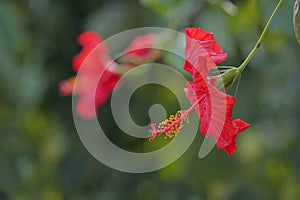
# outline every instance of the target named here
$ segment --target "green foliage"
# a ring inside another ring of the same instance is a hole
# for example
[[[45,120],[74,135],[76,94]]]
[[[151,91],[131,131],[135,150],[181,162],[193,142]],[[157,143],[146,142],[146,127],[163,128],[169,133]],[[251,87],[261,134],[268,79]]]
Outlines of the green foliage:
[[[238,148],[233,157],[228,158],[225,152],[214,150],[204,159],[197,159],[199,148],[203,138],[198,134],[189,150],[176,162],[160,171],[143,174],[129,174],[118,172],[101,164],[90,155],[80,141],[73,123],[71,107],[71,98],[62,98],[58,96],[57,87],[59,81],[72,75],[71,58],[81,50],[76,43],[76,36],[87,28],[98,31],[106,38],[123,30],[143,26],[160,26],[167,27],[170,23],[180,31],[186,26],[201,27],[210,32],[214,32],[216,39],[228,54],[228,60],[221,64],[238,66],[248,54],[255,43],[274,6],[270,1],[247,0],[232,1],[237,10],[233,13],[225,9],[223,1],[173,0],[162,1],[154,0],[140,0],[141,4],[134,0],[122,1],[89,0],[85,1],[43,1],[33,0],[31,1],[0,1],[0,176],[0,200],[29,200],[36,199],[55,200],[70,199],[74,200],[87,199],[140,199],[144,200],[165,199],[210,199],[214,200],[231,199],[300,199],[299,161],[300,79],[299,57],[300,51],[299,46],[295,43],[291,12],[294,1],[285,1],[273,22],[262,46],[242,75],[234,114],[253,125],[237,139]],[[153,99],[146,95],[149,91],[149,86],[137,92],[132,107],[133,116],[142,124],[148,124],[148,111],[145,107],[145,103],[158,102],[165,104],[170,115],[178,107],[172,94],[166,94],[165,89],[150,87]],[[113,122],[109,102],[99,110],[102,116],[98,119],[109,129],[109,137],[125,148],[146,152],[154,149],[165,142],[162,138],[157,144],[128,138]],[[180,71],[184,60],[176,55],[166,54],[162,61]],[[183,41],[172,44],[176,48],[183,48]]]
[[[189,1],[181,0],[140,0],[139,2],[144,6],[152,10],[160,16],[162,18],[159,20],[164,20],[168,22],[168,27],[171,28],[175,28],[180,27],[184,24],[189,24],[191,20],[192,22],[196,16],[197,17],[198,13],[204,9],[208,3],[208,1],[206,0],[198,1],[200,0],[187,0]]]
[[[296,0],[295,2],[293,16],[294,29],[296,38],[300,46],[300,7],[299,2],[300,4],[299,0]]]
[[[161,15],[165,15],[173,9],[178,6],[178,4],[182,2],[182,0],[140,0],[140,3],[145,6],[146,6]]]

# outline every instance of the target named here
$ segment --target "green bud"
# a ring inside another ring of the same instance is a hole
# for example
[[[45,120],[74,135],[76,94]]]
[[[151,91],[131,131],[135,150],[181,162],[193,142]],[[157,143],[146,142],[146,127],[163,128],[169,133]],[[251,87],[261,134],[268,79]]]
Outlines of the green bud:
[[[296,0],[295,3],[294,7],[293,20],[294,28],[296,39],[299,45],[300,45],[300,8],[299,8],[300,6],[299,5],[300,1],[298,0]]]
[[[238,78],[239,78],[240,74],[240,70],[238,68],[234,67],[225,69],[223,73],[217,76],[215,76],[216,80],[215,85],[216,88],[220,89],[224,89],[226,90],[233,85]]]

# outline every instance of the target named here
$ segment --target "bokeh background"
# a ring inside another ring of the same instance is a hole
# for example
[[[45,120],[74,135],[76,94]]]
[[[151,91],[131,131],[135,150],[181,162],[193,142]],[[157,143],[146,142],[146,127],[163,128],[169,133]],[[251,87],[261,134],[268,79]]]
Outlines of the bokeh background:
[[[58,94],[57,86],[60,80],[73,76],[71,58],[81,50],[76,41],[77,35],[88,29],[96,31],[106,38],[125,30],[147,26],[172,27],[181,32],[186,26],[201,27],[210,32],[214,32],[217,41],[229,55],[225,64],[238,66],[247,55],[255,43],[277,1],[241,0],[213,0],[209,1],[189,0],[133,0],[123,1],[89,0],[83,1],[51,0],[1,0],[0,5],[0,189],[0,200],[10,200],[113,199],[141,199],[145,200],[160,199],[186,199],[190,200],[203,199],[219,200],[236,199],[300,199],[300,135],[299,130],[300,112],[300,49],[295,40],[292,25],[293,0],[285,0],[272,24],[262,47],[244,72],[240,83],[234,115],[243,119],[251,124],[250,128],[237,138],[238,148],[232,157],[228,157],[226,153],[215,149],[203,160],[196,157],[203,138],[199,133],[187,152],[173,164],[159,171],[142,174],[129,174],[110,169],[99,162],[90,155],[80,141],[73,123],[71,104],[71,97],[62,98]],[[166,105],[169,114],[176,112],[176,107],[168,100],[172,95],[167,89],[154,86],[145,86],[135,94],[136,98],[132,105],[133,113],[138,123],[147,124],[149,119],[143,102],[150,98],[144,95],[151,90],[154,98],[158,99]],[[114,125],[108,101],[99,111],[106,116],[102,123],[106,125],[112,138],[118,145],[141,151],[147,149],[150,144],[145,140],[132,140],[123,137],[120,130]],[[176,67],[182,66],[183,61],[169,55],[162,60],[166,64]]]

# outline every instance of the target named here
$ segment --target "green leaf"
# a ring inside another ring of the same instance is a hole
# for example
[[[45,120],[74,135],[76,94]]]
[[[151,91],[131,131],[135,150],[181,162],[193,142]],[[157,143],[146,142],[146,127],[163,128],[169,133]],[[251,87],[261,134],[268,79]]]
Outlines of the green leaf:
[[[140,0],[140,3],[145,6],[153,10],[159,14],[162,15],[164,15],[170,11],[178,2],[178,0],[167,0],[163,1],[159,0]]]
[[[299,45],[300,45],[300,13],[299,4],[299,0],[297,0],[295,1],[294,10],[293,17],[294,29],[296,38]]]

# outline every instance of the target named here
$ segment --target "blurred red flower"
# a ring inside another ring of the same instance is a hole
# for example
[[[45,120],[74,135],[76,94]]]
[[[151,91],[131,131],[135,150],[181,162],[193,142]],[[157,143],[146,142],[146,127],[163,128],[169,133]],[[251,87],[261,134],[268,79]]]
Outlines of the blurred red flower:
[[[128,61],[131,63],[135,64],[135,65],[144,63],[149,62],[149,61],[158,59],[161,55],[160,51],[154,49],[153,46],[157,39],[156,34],[152,33],[135,38],[131,43],[124,51],[124,61]]]
[[[129,65],[126,61],[124,65],[115,63],[109,55],[107,46],[104,43],[101,36],[97,33],[92,31],[86,31],[77,37],[77,41],[82,47],[81,51],[78,55],[74,56],[72,63],[74,71],[78,73],[76,77],[72,77],[59,83],[59,92],[61,96],[65,96],[73,94],[80,95],[77,104],[77,112],[81,118],[92,119],[96,117],[95,109],[102,105],[110,96],[116,84],[120,77],[120,67],[123,67],[123,71],[138,64],[144,63],[153,58],[151,47],[152,47],[155,40],[155,34],[149,34],[135,38],[125,51],[125,56],[127,62],[134,63]],[[156,59],[159,54],[158,54],[154,54]],[[76,81],[76,88],[75,86]]]
[[[80,35],[77,39],[78,43],[82,46],[81,52],[73,58],[73,62],[72,62],[74,71],[77,72],[76,81],[76,88],[72,88],[74,87],[75,78],[71,78],[67,80],[60,82],[59,87],[60,94],[63,96],[69,95],[73,93],[79,95],[79,98],[77,104],[77,112],[80,117],[87,119],[91,119],[96,117],[95,109],[102,105],[109,97],[115,85],[119,79],[119,75],[114,72],[117,67],[117,65],[108,54],[108,50],[102,39],[100,35],[92,31],[86,31]],[[96,91],[92,90],[96,87]]]

